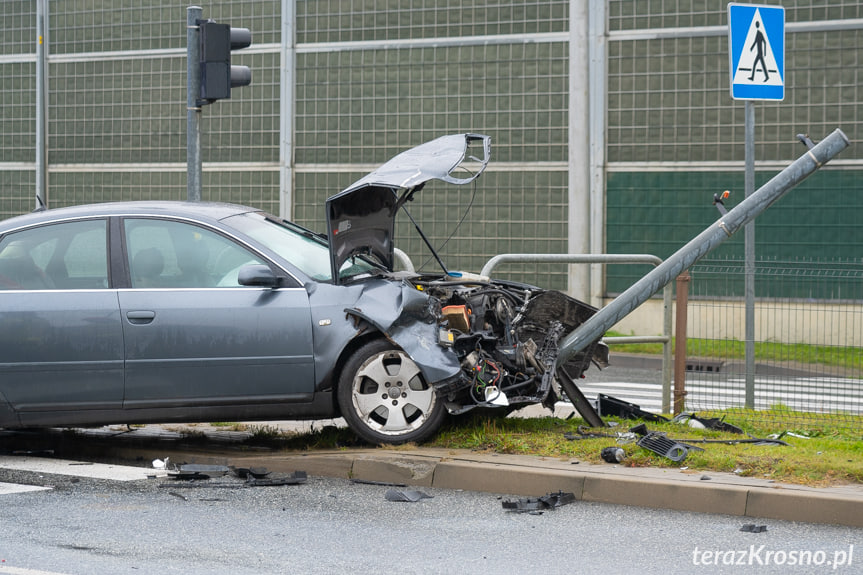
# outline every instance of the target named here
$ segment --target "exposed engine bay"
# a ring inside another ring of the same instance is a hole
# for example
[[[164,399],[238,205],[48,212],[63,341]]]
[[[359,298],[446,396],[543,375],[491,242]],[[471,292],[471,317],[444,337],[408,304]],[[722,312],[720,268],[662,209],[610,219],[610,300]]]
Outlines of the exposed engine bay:
[[[581,324],[595,312],[595,308],[555,291],[549,291],[527,285],[501,281],[464,283],[445,280],[428,281],[414,280],[414,285],[440,302],[440,344],[452,347],[462,367],[461,378],[455,382],[436,384],[436,388],[447,395],[447,409],[452,413],[461,413],[477,407],[517,408],[526,404],[541,403],[551,408],[561,394],[553,367],[558,353],[558,340]],[[599,367],[608,366],[608,348],[603,342],[596,342],[564,364],[565,375],[574,380],[579,379],[592,362]]]

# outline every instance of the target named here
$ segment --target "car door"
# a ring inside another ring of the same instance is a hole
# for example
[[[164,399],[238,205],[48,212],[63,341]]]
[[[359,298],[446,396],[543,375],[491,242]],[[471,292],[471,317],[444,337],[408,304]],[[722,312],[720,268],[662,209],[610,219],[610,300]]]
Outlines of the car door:
[[[152,218],[124,218],[123,227],[130,288],[119,290],[126,359],[124,408],[128,409],[193,406],[221,406],[310,401],[315,387],[310,310],[306,290],[295,282],[293,287],[269,288],[241,286],[236,279],[243,264],[266,263],[264,258],[239,243],[211,229],[186,222]]]
[[[0,394],[18,411],[23,423],[62,421],[66,423],[86,422],[89,410],[120,409],[123,398],[123,357],[122,332],[117,294],[109,285],[107,238],[107,219],[86,219],[78,221],[48,224],[9,233],[0,239]]]

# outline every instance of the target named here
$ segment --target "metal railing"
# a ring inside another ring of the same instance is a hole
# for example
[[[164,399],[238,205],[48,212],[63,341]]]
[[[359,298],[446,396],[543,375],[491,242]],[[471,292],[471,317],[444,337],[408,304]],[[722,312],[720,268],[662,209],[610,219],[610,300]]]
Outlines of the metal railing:
[[[504,263],[520,263],[615,264],[650,264],[656,267],[664,261],[660,258],[649,254],[500,254],[488,260],[481,270],[480,275],[490,277],[493,269]],[[606,344],[663,343],[662,366],[662,411],[668,414],[671,410],[672,354],[671,344],[672,340],[672,286],[669,282],[663,289],[663,333],[659,336],[623,336],[602,338]]]

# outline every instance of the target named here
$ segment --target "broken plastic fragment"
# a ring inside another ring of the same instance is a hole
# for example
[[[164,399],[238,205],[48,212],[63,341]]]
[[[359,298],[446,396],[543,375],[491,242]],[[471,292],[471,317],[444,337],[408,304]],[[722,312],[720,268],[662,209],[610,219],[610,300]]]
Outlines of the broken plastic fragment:
[[[556,493],[550,493],[544,496],[537,498],[526,498],[515,500],[506,500],[502,501],[503,508],[515,512],[526,512],[534,514],[543,510],[553,509],[576,501],[574,493],[560,491]]]
[[[746,524],[741,527],[740,531],[744,532],[759,533],[767,531],[767,526],[765,525]]]
[[[616,416],[625,419],[642,419],[647,421],[662,422],[666,422],[670,420],[658,414],[651,413],[643,410],[638,405],[624,401],[614,397],[603,394],[598,394],[599,415],[604,416]]]
[[[667,438],[663,432],[650,432],[637,441],[637,445],[676,462],[681,462],[688,456],[689,450],[687,446]]]
[[[221,476],[227,473],[230,469],[226,466],[222,465],[183,464],[168,470],[168,475],[176,479],[208,479],[213,476]]]
[[[238,477],[242,479],[246,479],[250,477],[257,478],[263,478],[270,474],[270,471],[264,467],[251,467],[247,468],[230,466],[231,471]]]
[[[724,418],[711,418],[699,417],[693,413],[682,412],[671,420],[676,423],[682,423],[686,422],[690,427],[697,428],[701,428],[738,434],[744,434],[742,429],[734,425],[725,422]]]

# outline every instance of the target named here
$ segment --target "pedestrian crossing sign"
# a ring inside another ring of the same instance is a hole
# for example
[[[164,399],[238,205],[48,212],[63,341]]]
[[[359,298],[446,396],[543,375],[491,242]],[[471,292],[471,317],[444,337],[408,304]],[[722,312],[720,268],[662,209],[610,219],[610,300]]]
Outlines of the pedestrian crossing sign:
[[[729,3],[728,7],[731,95],[733,99],[756,100],[784,100],[785,79],[784,61],[785,40],[784,36],[785,22],[785,12],[783,7],[775,6]]]

